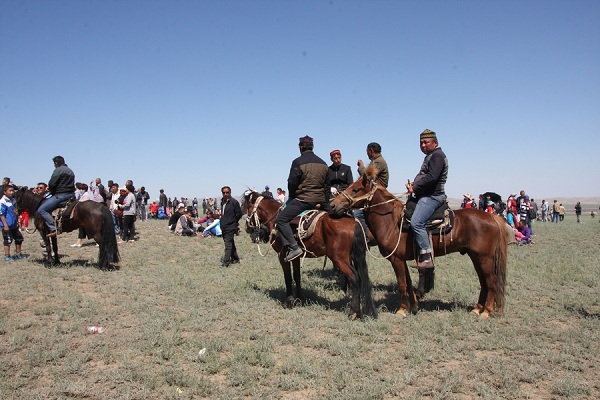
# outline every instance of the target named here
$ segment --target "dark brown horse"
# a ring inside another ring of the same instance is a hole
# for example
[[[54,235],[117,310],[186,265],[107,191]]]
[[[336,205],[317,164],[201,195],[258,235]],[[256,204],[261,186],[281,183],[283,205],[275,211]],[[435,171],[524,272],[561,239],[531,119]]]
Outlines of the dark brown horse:
[[[502,314],[504,306],[507,254],[507,233],[504,221],[499,217],[471,209],[456,210],[453,230],[440,239],[439,235],[433,235],[432,243],[435,257],[454,252],[468,254],[474,265],[481,286],[478,302],[472,312],[485,318],[495,311],[498,315]],[[409,309],[416,313],[418,303],[411,281],[406,261],[414,259],[415,250],[411,233],[401,232],[400,222],[404,204],[384,188],[376,183],[376,170],[369,166],[365,174],[334,199],[331,204],[332,212],[341,214],[352,208],[363,208],[367,224],[373,235],[377,239],[380,252],[383,256],[388,256],[395,273],[400,293],[400,307],[397,313],[404,316]]]
[[[69,232],[79,228],[84,228],[88,238],[93,238],[99,246],[98,264],[101,269],[110,268],[111,264],[119,261],[119,254],[112,216],[109,210],[105,205],[90,200],[76,203],[70,214],[65,216],[58,227],[63,232]],[[28,210],[31,216],[36,217],[38,208],[46,200],[41,196],[30,191],[25,186],[14,192],[18,210]],[[52,264],[60,264],[57,236],[47,237],[49,231],[42,217],[35,219],[35,227],[40,233],[44,241],[47,254],[47,263]]]
[[[304,245],[307,258],[315,258],[325,256],[332,260],[333,264],[346,278],[351,287],[351,308],[349,316],[352,319],[365,315],[377,318],[377,312],[372,297],[372,287],[368,274],[366,259],[366,247],[361,228],[354,218],[346,217],[335,218],[325,214],[318,220],[314,234],[307,239],[299,243]],[[291,309],[297,299],[303,301],[300,270],[301,258],[297,258],[291,262],[284,261],[286,250],[283,245],[280,236],[272,233],[275,227],[275,221],[281,205],[274,198],[263,197],[256,191],[246,191],[241,210],[248,215],[246,223],[246,230],[255,242],[259,237],[265,242],[269,242],[272,248],[278,253],[279,261],[283,270],[286,288],[286,298],[283,305]],[[293,279],[296,285],[296,292],[294,296],[292,278],[292,264],[293,266]]]

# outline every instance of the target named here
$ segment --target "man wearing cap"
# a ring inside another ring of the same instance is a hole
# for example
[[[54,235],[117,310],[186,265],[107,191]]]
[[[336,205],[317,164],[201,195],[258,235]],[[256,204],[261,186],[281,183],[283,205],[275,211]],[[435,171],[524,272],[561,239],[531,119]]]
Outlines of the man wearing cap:
[[[337,193],[344,190],[353,182],[353,178],[350,166],[342,163],[342,158],[340,150],[334,150],[330,152],[330,156],[332,163],[328,168],[328,176],[331,186],[331,190],[332,194],[337,195]]]
[[[67,165],[62,156],[56,156],[53,159],[55,169],[48,184],[48,188],[52,196],[42,203],[37,212],[37,213],[44,221],[50,232],[47,236],[53,236],[57,234],[57,229],[54,224],[52,216],[52,211],[58,208],[61,203],[66,201],[75,197],[75,177],[74,173]]]
[[[288,263],[303,254],[303,250],[298,245],[294,237],[290,222],[295,217],[304,211],[316,208],[320,203],[327,209],[330,196],[330,184],[328,178],[328,166],[323,160],[313,153],[313,138],[306,136],[299,139],[299,150],[301,155],[292,162],[288,179],[288,186],[289,198],[285,206],[279,213],[276,220],[276,225],[283,242],[284,246],[288,245],[288,252],[284,260]]]
[[[273,198],[273,194],[270,190],[269,186],[267,185],[266,184],[265,189],[261,194],[261,196],[269,198]]]
[[[447,179],[448,167],[448,161],[446,156],[438,144],[436,133],[427,129],[420,134],[420,147],[422,152],[426,155],[419,172],[412,183],[405,184],[408,192],[417,198],[417,202],[411,222],[411,229],[413,233],[414,239],[419,250],[419,255],[413,267],[422,268],[433,268],[433,262],[431,246],[425,224],[438,207],[442,205],[446,200],[444,185]]]

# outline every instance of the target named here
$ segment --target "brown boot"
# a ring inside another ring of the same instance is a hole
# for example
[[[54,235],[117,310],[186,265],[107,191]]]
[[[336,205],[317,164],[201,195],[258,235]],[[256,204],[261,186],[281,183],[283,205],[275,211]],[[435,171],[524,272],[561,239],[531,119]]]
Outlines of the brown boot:
[[[424,253],[426,254],[421,254],[416,261],[416,264],[410,266],[413,268],[424,269],[429,269],[434,268],[433,260],[431,256],[431,253]]]

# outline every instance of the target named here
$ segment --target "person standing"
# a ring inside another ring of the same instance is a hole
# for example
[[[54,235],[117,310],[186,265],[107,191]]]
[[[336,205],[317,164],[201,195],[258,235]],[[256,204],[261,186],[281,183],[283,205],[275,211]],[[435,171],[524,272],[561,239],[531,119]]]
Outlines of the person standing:
[[[566,210],[562,203],[560,203],[559,208],[559,213],[560,221],[563,221],[565,217],[566,211]]]
[[[54,236],[58,233],[51,214],[61,203],[70,199],[74,198],[75,186],[75,174],[68,166],[62,156],[56,156],[53,159],[55,169],[48,184],[48,188],[52,196],[40,205],[37,213],[44,221],[49,231],[48,236]]]
[[[328,178],[330,182],[332,195],[335,195],[344,190],[353,182],[351,167],[342,163],[342,156],[340,150],[334,150],[330,152],[330,157],[332,164],[328,168]]]
[[[164,189],[160,189],[159,202],[158,204],[160,209],[162,206],[164,211],[166,214],[168,211],[168,199],[165,193],[164,194]]]
[[[543,198],[541,205],[541,210],[542,222],[547,222],[548,216],[548,212],[549,208],[547,202]]]
[[[124,242],[134,242],[134,220],[136,213],[136,200],[135,196],[131,190],[130,192],[131,185],[119,189],[121,193],[125,195],[120,205],[119,204],[119,208],[123,213],[123,232],[122,237]]]
[[[578,224],[581,223],[581,214],[582,210],[581,203],[578,201],[575,206],[575,211],[577,219],[577,222]]]
[[[432,251],[427,230],[425,224],[438,207],[446,201],[445,187],[448,171],[448,160],[438,143],[436,132],[426,129],[420,135],[420,149],[426,155],[420,170],[413,182],[405,184],[408,192],[416,197],[417,203],[411,221],[411,228],[417,246],[419,250],[419,255],[414,267],[421,268],[433,268]]]
[[[276,219],[276,223],[283,245],[289,247],[284,261],[289,262],[302,255],[304,251],[298,245],[289,222],[295,217],[304,211],[317,208],[321,203],[328,212],[330,193],[330,186],[328,178],[328,166],[322,159],[313,153],[314,144],[313,139],[307,135],[299,139],[298,147],[301,155],[292,162],[288,179],[289,198],[285,206],[279,213]]]
[[[136,195],[136,205],[138,208],[138,214],[141,221],[147,221],[147,204],[150,197],[144,186],[142,186],[139,190]]]
[[[227,267],[231,264],[239,263],[240,260],[237,251],[234,238],[239,229],[239,221],[242,216],[241,208],[239,203],[231,194],[231,188],[228,186],[223,186],[221,190],[222,195],[221,204],[221,210],[220,227],[222,232],[222,236],[225,246],[224,255],[221,266]]]
[[[18,218],[16,214],[16,201],[14,198],[14,187],[8,183],[2,185],[3,195],[0,201],[0,226],[2,230],[4,249],[4,260],[9,263],[13,262],[17,259],[22,259],[26,258],[21,252],[21,246],[24,239],[18,227]],[[15,251],[16,253],[14,257],[10,257],[10,245],[14,240],[16,248]]]
[[[558,204],[558,200],[554,199],[554,203],[552,205],[552,222],[558,222],[558,214],[560,210],[560,208]]]

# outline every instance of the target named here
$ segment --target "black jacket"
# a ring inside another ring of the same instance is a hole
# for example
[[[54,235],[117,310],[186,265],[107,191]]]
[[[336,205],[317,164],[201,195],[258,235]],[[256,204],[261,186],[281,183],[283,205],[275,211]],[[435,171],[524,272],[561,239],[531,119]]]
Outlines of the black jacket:
[[[223,232],[230,231],[237,231],[242,214],[241,208],[239,202],[235,198],[231,197],[227,202],[223,202],[224,199],[221,200],[221,210],[222,210],[220,222],[220,227]]]
[[[328,165],[311,151],[307,150],[302,153],[300,157],[296,158],[292,163],[288,180],[289,197],[293,199],[316,204],[328,202],[330,197],[330,185],[328,177]]]
[[[338,166],[331,164],[328,169],[328,177],[331,187],[336,188],[339,192],[344,190],[353,183],[353,178],[352,174],[351,167],[345,164],[341,164]]]

